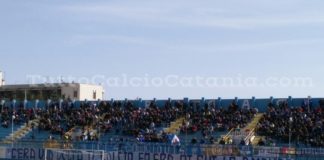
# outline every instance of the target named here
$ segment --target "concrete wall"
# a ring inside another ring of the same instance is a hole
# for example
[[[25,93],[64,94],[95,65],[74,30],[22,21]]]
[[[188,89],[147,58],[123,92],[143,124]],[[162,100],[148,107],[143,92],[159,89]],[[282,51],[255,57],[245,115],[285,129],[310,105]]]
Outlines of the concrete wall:
[[[61,92],[62,97],[64,94],[65,96],[65,98],[72,98],[70,99],[80,100],[80,85],[78,84],[69,84],[67,85],[62,87]],[[75,90],[77,92],[77,96],[75,98],[74,95]]]
[[[65,97],[65,98],[69,98],[68,97],[72,99],[79,100],[84,101],[82,100],[95,101],[99,99],[103,101],[104,91],[103,87],[98,85],[82,84],[69,84],[69,85],[62,87],[62,91],[61,94],[66,96]],[[74,92],[77,92],[76,97],[75,96]],[[95,98],[94,96],[95,93]]]
[[[2,71],[0,71],[0,86],[5,85],[4,75]]]
[[[102,86],[98,85],[83,84],[73,83],[64,83],[62,84],[53,84],[53,87],[51,88],[44,88],[44,85],[33,86],[33,88],[35,88],[41,90],[45,90],[43,89],[50,90],[48,89],[54,90],[52,89],[57,90],[57,88],[60,88],[61,90],[61,96],[65,98],[70,98],[71,100],[82,101],[86,100],[91,101],[97,101],[98,99],[103,100],[104,100],[104,90]],[[27,91],[31,89],[31,86],[27,85],[19,85],[15,86],[10,86],[10,89],[14,91],[20,88],[26,88]]]
[[[99,100],[97,99],[103,100],[104,94],[104,90],[102,86],[97,85],[81,84],[80,85],[80,91],[79,100],[85,100],[85,99],[90,101],[94,101]],[[96,95],[96,97],[94,97],[94,92]]]

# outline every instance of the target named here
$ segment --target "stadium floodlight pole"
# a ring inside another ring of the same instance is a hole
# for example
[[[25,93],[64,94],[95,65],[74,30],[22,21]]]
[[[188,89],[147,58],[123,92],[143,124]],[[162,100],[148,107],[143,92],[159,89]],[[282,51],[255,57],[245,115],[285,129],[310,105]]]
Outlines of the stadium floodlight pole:
[[[97,124],[99,124],[98,128],[99,132],[97,134],[97,150],[99,150],[100,146],[99,145],[100,131],[100,122]]]
[[[16,102],[15,98],[13,101],[12,110],[12,114],[11,119],[12,117],[11,128],[11,134],[12,146],[13,148],[14,138],[13,128],[14,124],[14,111]]]
[[[293,118],[291,117],[289,117],[289,151],[291,147],[291,125],[293,121]]]
[[[12,142],[12,147],[13,145],[13,138],[14,140],[13,131],[13,124],[14,126],[13,121],[14,115],[12,113],[12,118],[11,127],[12,125],[11,130],[12,128],[11,132]]]
[[[2,112],[5,104],[5,100],[1,100],[1,114]]]
[[[14,139],[13,130],[13,119],[14,115],[12,115],[12,118],[11,127],[12,125],[11,130],[12,128],[11,134],[12,148],[13,148]]]
[[[28,103],[27,98],[27,90],[25,88],[24,93],[24,109],[28,108],[27,107],[27,101]]]

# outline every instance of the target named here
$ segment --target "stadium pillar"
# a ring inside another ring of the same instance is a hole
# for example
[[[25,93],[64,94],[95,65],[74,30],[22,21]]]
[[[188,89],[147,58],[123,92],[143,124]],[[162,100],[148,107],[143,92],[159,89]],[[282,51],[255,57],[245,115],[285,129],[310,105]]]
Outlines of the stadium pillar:
[[[12,105],[12,111],[15,111],[16,100],[14,99],[13,98]]]
[[[173,106],[171,98],[168,98],[168,102],[172,105],[170,106]]]
[[[252,108],[255,108],[256,107],[256,103],[255,105],[256,101],[256,100],[254,96],[252,98]]]
[[[28,100],[26,99],[24,99],[24,109],[28,108],[27,107]]]
[[[49,98],[47,101],[47,109],[49,109],[51,102],[51,100]]]
[[[272,95],[270,98],[270,103],[273,104],[274,99]]]
[[[218,97],[217,104],[218,108],[221,108],[222,106],[222,101],[221,97]]]
[[[125,108],[128,102],[128,99],[126,97],[125,100],[121,103],[123,103],[122,106],[124,108]]]
[[[74,99],[73,98],[72,103],[70,107],[76,107],[76,99]],[[97,107],[98,105],[98,103],[96,102]]]
[[[98,107],[101,102],[101,99],[97,99],[96,104],[97,102],[97,105]],[[75,98],[74,101],[75,102],[76,102]],[[74,103],[74,105],[75,105],[75,104]]]
[[[140,108],[142,103],[142,99],[140,97],[137,101],[136,105],[138,105],[136,107]]]
[[[190,104],[189,99],[190,98],[185,97],[183,100],[183,106],[186,108],[184,108],[187,113],[187,111],[188,109]]]
[[[60,99],[59,104],[59,109],[62,110],[62,107],[63,99]]]
[[[24,93],[24,99],[27,100],[27,90],[25,88]]]
[[[235,105],[238,105],[238,97],[235,97],[235,101],[234,99]]]
[[[310,112],[312,100],[311,96],[308,96],[307,101],[307,111]]]
[[[203,96],[201,99],[200,105],[200,109],[204,108],[205,104],[205,98]]]
[[[113,106],[114,100],[112,97],[110,101],[111,106]]]
[[[35,104],[35,108],[38,109],[39,100],[37,99],[36,98]]]
[[[156,98],[153,98],[153,102],[155,105],[156,106],[159,108],[160,107],[156,102]]]
[[[289,108],[293,107],[293,101],[292,96],[289,96],[288,99],[288,104]]]
[[[189,105],[189,98],[185,97],[183,100],[183,103],[187,105]]]

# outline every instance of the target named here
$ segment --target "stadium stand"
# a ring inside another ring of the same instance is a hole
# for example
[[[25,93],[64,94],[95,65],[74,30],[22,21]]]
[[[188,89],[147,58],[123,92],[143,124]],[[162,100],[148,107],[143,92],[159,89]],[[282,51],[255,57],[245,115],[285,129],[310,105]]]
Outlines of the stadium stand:
[[[281,103],[277,106],[271,103],[269,104],[268,109],[264,116],[260,121],[257,128],[257,134],[261,135],[271,139],[275,141],[279,144],[282,143],[286,144],[289,143],[293,143],[297,146],[318,147],[324,147],[324,140],[323,127],[324,129],[323,120],[324,116],[323,111],[324,102],[320,100],[320,106],[315,108],[308,108],[307,106],[303,105],[299,107],[290,108],[286,102]]]
[[[284,154],[295,153],[298,151],[291,151],[291,147],[324,147],[323,118],[324,101],[318,99],[319,107],[313,107],[314,102],[305,104],[302,100],[294,102],[300,106],[292,106],[293,102],[286,100],[279,100],[275,103],[269,99],[265,110],[256,106],[257,102],[248,107],[244,106],[247,102],[232,100],[228,101],[221,106],[216,103],[209,103],[198,100],[176,100],[154,101],[148,101],[139,105],[138,101],[97,101],[93,102],[85,101],[76,103],[71,100],[53,101],[42,106],[27,106],[20,102],[4,104],[1,105],[1,119],[0,136],[3,146],[17,145],[22,146],[37,145],[46,148],[55,148],[91,150],[95,149],[100,150],[121,150],[125,144],[160,144],[181,146],[202,145],[228,145],[253,147],[251,146],[284,147],[289,146],[287,150],[280,151]],[[265,111],[259,114],[259,110]]]
[[[253,117],[256,111],[239,109],[237,105],[233,102],[228,110],[220,109],[215,109],[215,107],[207,104],[202,107],[198,104],[190,103],[186,107],[183,101],[167,102],[161,108],[152,100],[147,107],[136,107],[132,101],[127,102],[115,101],[111,103],[104,102],[81,102],[79,106],[75,106],[71,100],[66,100],[61,104],[57,101],[53,101],[42,108],[27,108],[21,103],[14,107],[14,110],[10,110],[9,107],[4,107],[2,112],[3,134],[2,139],[10,143],[8,135],[12,134],[14,140],[22,139],[24,140],[37,138],[41,140],[54,139],[80,141],[97,141],[113,139],[117,137],[128,138],[133,138],[141,142],[159,142],[163,143],[168,142],[168,134],[177,134],[186,141],[189,142],[196,138],[202,137],[206,140],[209,139],[216,140],[222,134],[235,127],[244,127]],[[13,134],[7,125],[10,121],[10,116],[14,114],[14,123],[20,126],[15,125]]]

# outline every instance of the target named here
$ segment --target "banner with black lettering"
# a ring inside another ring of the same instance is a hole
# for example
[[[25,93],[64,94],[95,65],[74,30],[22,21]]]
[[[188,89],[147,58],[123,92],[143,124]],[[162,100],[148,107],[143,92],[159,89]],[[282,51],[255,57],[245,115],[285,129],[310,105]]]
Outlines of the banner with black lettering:
[[[70,149],[72,150],[56,149],[46,149],[24,148],[8,148],[5,158],[9,159],[24,160],[22,159],[37,160],[96,160],[291,160],[289,159],[283,158],[265,157],[267,156],[253,157],[232,156],[210,155],[197,155],[175,154],[161,153],[139,152],[105,152],[98,150],[91,150],[93,151],[85,150],[76,150]]]

